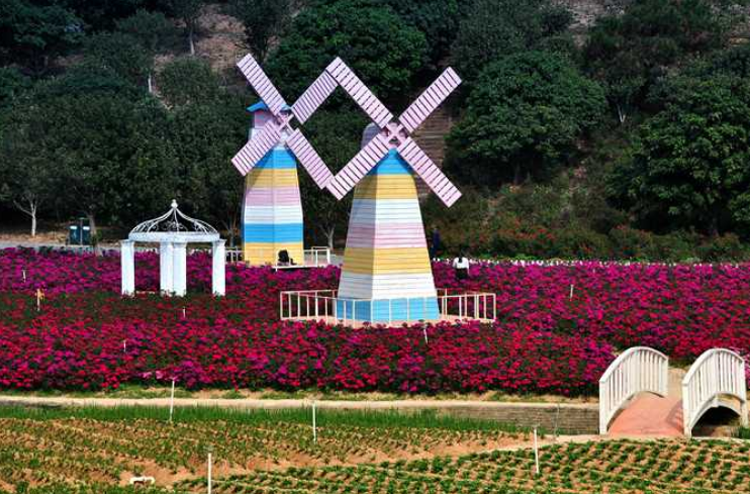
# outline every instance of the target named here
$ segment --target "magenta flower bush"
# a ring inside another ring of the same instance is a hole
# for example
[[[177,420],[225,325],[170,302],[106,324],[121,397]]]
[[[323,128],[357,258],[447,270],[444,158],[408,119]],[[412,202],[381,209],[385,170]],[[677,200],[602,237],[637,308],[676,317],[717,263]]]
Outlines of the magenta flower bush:
[[[460,284],[447,264],[433,265],[438,287],[490,291],[497,293],[498,320],[493,324],[428,325],[426,344],[422,326],[351,328],[277,321],[280,290],[336,288],[339,272],[336,268],[283,272],[235,265],[227,267],[227,297],[210,297],[210,258],[201,253],[188,257],[189,296],[179,300],[143,293],[134,298],[120,298],[119,257],[47,253],[11,249],[0,252],[0,388],[100,389],[116,387],[125,382],[169,382],[174,376],[185,387],[232,387],[293,389],[312,388],[360,391],[378,390],[410,393],[451,391],[472,392],[495,390],[518,393],[590,394],[596,392],[598,379],[614,357],[615,349],[643,344],[663,350],[674,359],[690,361],[706,349],[721,346],[749,353],[750,337],[750,270],[745,266],[708,266],[604,265],[597,263],[553,267],[501,265],[473,265],[471,278]],[[137,288],[141,293],[158,290],[158,258],[152,254],[137,255]],[[41,287],[46,297],[37,313],[34,292]]]

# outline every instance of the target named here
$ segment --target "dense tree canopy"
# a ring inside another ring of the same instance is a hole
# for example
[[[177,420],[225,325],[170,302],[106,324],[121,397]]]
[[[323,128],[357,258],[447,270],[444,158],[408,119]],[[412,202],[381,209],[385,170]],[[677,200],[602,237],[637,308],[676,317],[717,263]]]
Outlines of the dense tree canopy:
[[[497,184],[502,178],[511,179],[517,184],[526,176],[545,174],[555,163],[565,163],[578,138],[600,121],[605,104],[604,93],[598,84],[587,79],[566,59],[560,55],[543,52],[527,52],[511,56],[489,65],[481,73],[469,98],[466,115],[449,136],[452,148],[457,150],[451,162],[451,167],[473,181],[483,184]]]
[[[4,0],[0,5],[0,62],[8,63],[13,62],[25,64],[39,74],[46,70],[51,59],[64,53],[79,42],[83,35],[83,21],[72,12],[54,3],[45,5],[29,0]]]
[[[447,143],[445,168],[465,195],[450,215],[438,201],[427,202],[424,221],[455,229],[444,237],[480,252],[539,254],[548,246],[550,255],[595,256],[616,244],[618,255],[672,251],[664,258],[722,258],[721,252],[739,245],[734,232],[750,240],[750,200],[747,196],[747,80],[750,75],[750,47],[733,0],[630,0],[588,26],[577,3],[544,0],[221,0],[4,0],[0,10],[0,215],[19,221],[36,217],[59,221],[87,213],[98,222],[124,229],[165,209],[164,197],[176,197],[184,208],[233,234],[239,223],[243,181],[229,159],[247,138],[249,117],[244,108],[257,98],[232,66],[237,53],[253,52],[290,104],[336,56],[341,56],[389,107],[398,113],[450,63],[465,82],[436,119],[425,122],[423,139],[435,142],[435,133],[454,124]],[[302,128],[327,163],[337,170],[356,153],[367,116],[339,91]],[[342,244],[350,205],[321,190],[300,170],[308,242]],[[459,220],[476,210],[470,233]],[[731,234],[700,246],[702,235]],[[236,29],[214,37],[214,29]],[[230,33],[232,46],[223,43]]]
[[[630,157],[614,173],[611,185],[615,194],[628,203],[641,220],[665,227],[691,227],[713,235],[733,225],[750,226],[750,87],[746,80],[726,75],[719,75],[701,80],[679,77],[670,81],[665,109],[646,121],[641,127],[632,146]]]
[[[481,72],[486,65],[506,56],[533,48],[547,37],[555,36],[566,30],[570,21],[570,16],[565,9],[552,6],[548,0],[530,0],[522,2],[511,0],[473,0],[461,24],[453,48],[453,62],[463,77],[471,81]]]
[[[426,61],[427,45],[424,34],[406,23],[391,9],[383,6],[375,0],[337,0],[303,10],[295,18],[289,32],[269,61],[268,69],[285,97],[290,98],[298,96],[337,55],[345,60],[380,98],[386,100],[399,99],[412,87],[414,75]]]
[[[623,123],[634,107],[643,103],[649,88],[672,64],[689,55],[708,52],[723,45],[727,32],[727,20],[712,9],[711,3],[707,0],[634,0],[628,7],[623,15],[611,15],[600,19],[594,27],[584,48],[584,58],[588,71],[606,86],[609,100]]]

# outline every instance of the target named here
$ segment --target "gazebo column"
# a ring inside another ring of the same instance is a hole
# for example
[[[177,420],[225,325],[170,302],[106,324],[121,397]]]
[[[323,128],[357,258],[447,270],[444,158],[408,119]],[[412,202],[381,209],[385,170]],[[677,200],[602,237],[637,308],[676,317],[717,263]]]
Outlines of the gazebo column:
[[[186,293],[187,283],[186,279],[187,273],[186,267],[187,245],[187,241],[175,241],[173,244],[173,281],[172,290],[176,296],[184,297]]]
[[[121,291],[122,295],[133,295],[135,292],[135,276],[134,253],[134,241],[130,240],[123,240],[121,243]]]
[[[212,243],[212,291],[214,295],[224,296],[226,291],[225,273],[226,259],[225,240],[217,240]]]
[[[160,261],[160,291],[168,295],[172,294],[174,290],[173,280],[174,248],[173,242],[168,241],[166,242],[161,242],[159,247]]]

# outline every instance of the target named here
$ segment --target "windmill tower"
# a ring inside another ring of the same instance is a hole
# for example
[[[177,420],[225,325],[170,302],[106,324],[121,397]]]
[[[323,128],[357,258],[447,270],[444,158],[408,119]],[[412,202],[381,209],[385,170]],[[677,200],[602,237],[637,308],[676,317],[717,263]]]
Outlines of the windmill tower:
[[[462,81],[449,67],[421,94],[397,120],[347,66],[338,57],[326,70],[370,117],[373,123],[366,129],[361,150],[328,184],[328,188],[339,200],[354,187],[354,196],[338,295],[337,312],[355,320],[372,322],[434,320],[439,318],[437,294],[432,273],[414,175],[419,175],[449,208],[462,195],[410,136]]]
[[[332,178],[331,172],[300,131],[291,127],[293,117],[301,124],[306,121],[336,88],[336,82],[326,73],[322,74],[290,108],[251,55],[247,55],[237,65],[260,98],[260,102],[248,108],[253,117],[249,141],[231,160],[234,165],[246,179],[243,207],[243,259],[251,265],[275,264],[280,251],[286,250],[290,257],[298,262],[304,262],[303,233],[303,218],[297,169],[297,162],[301,163],[322,190]]]

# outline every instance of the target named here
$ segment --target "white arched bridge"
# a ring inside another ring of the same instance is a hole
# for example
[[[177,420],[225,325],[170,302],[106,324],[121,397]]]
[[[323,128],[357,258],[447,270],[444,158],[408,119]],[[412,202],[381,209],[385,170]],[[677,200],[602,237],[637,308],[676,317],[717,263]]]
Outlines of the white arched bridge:
[[[684,435],[690,437],[695,426],[708,411],[720,407],[728,408],[739,415],[741,425],[748,426],[747,388],[744,359],[734,351],[719,348],[706,351],[695,361],[682,380],[681,386],[670,386],[668,357],[655,349],[644,347],[633,347],[624,352],[611,364],[600,380],[600,433],[616,435]]]

